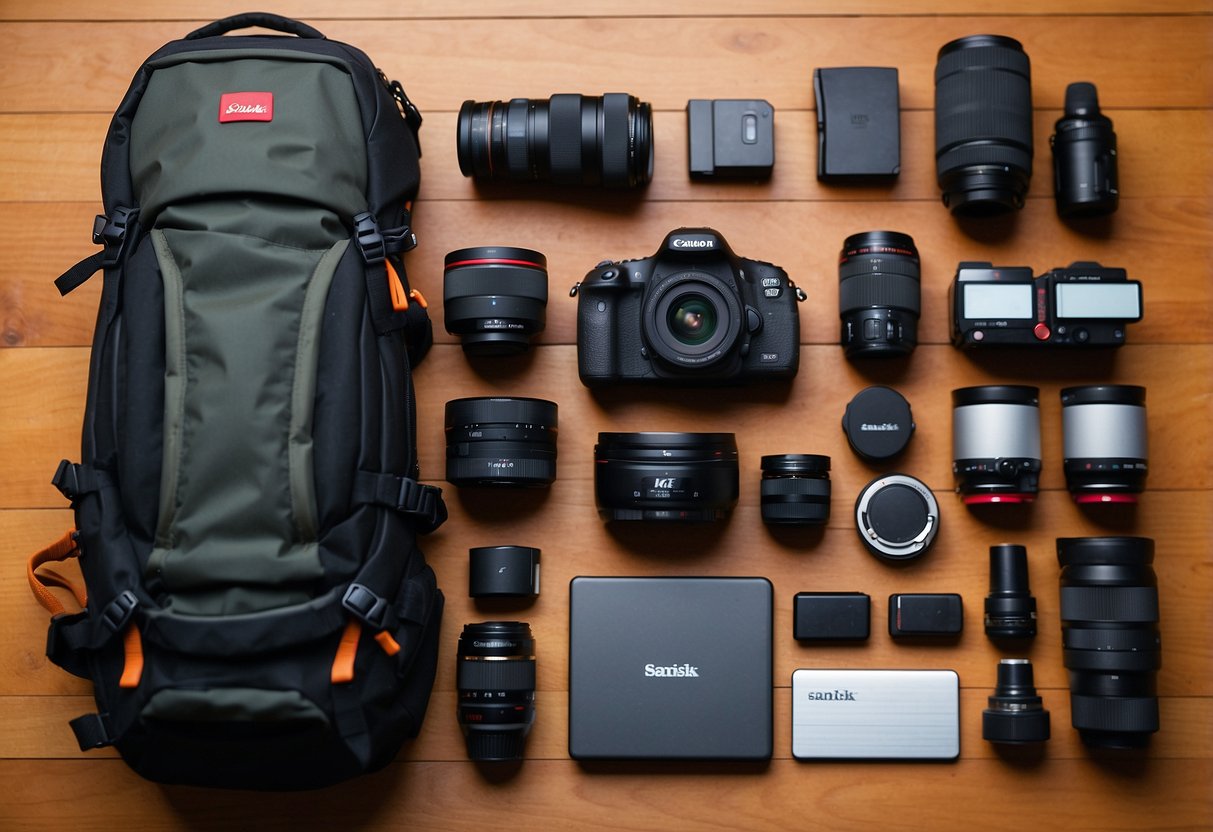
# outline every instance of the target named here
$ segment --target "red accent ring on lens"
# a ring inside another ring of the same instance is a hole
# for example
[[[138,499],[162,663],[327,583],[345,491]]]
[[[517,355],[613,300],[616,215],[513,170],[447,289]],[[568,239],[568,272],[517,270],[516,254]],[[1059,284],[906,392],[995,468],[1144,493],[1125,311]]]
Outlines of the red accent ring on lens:
[[[1118,493],[1112,494],[1072,494],[1073,500],[1078,504],[1105,504],[1109,503],[1122,504],[1136,504],[1138,500],[1137,494]]]
[[[985,494],[963,495],[962,500],[967,505],[1008,503],[1006,504],[1021,504],[1034,502],[1036,495],[1024,493],[1001,493],[999,494]]]
[[[502,259],[490,258],[488,259],[474,259],[457,261],[453,263],[446,264],[443,270],[448,270],[459,267],[485,265],[509,265],[529,267],[540,270],[545,270],[545,267],[535,262],[511,259]]]

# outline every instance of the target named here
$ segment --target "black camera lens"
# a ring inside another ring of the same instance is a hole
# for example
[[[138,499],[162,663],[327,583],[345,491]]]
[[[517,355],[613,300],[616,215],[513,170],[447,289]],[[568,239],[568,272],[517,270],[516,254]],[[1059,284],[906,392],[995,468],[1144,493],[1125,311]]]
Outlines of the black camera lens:
[[[762,479],[760,486],[762,520],[771,525],[823,525],[829,520],[831,486],[829,478],[830,456],[809,454],[782,454],[778,455],[766,455],[761,458]]]
[[[697,270],[674,272],[657,281],[645,299],[641,319],[643,336],[654,358],[679,371],[707,375],[714,366],[732,359],[743,328],[743,311],[735,290],[717,277]]]
[[[555,480],[556,472],[557,404],[551,401],[529,398],[501,398],[481,397],[452,400],[446,404],[445,427],[447,443],[446,480],[458,486],[546,486]]]
[[[716,333],[719,321],[715,305],[706,297],[692,292],[677,298],[676,302],[670,306],[667,316],[667,325],[672,335],[681,343],[691,346],[697,346],[707,341]]]
[[[856,501],[855,510],[856,527],[861,540],[870,553],[884,559],[894,561],[907,561],[919,557],[930,548],[939,528],[939,507],[933,492],[921,481],[908,475],[895,473],[875,478],[862,489]]]
[[[465,625],[459,639],[457,660],[458,720],[465,739],[469,758],[476,761],[507,761],[521,759],[525,740],[535,719],[536,666],[534,637],[527,623],[496,621]]]
[[[1060,567],[1060,615],[1062,624],[1063,656],[1070,680],[1072,723],[1087,746],[1112,748],[1139,748],[1148,745],[1149,736],[1160,728],[1154,676],[1161,664],[1157,581],[1153,570],[1154,540],[1134,537],[1058,538],[1056,542]]]
[[[987,215],[1023,208],[1032,170],[1033,138],[1030,62],[1020,43],[1013,38],[995,35],[975,35],[951,41],[939,50],[935,72],[935,118],[937,177],[944,203],[954,214]]]
[[[921,303],[919,255],[912,238],[906,234],[890,231],[871,231],[849,236],[844,242],[839,261],[839,297],[841,324],[841,342],[847,357],[895,357],[909,354],[916,346]]]
[[[1079,503],[1135,503],[1144,486],[1148,470],[1145,387],[1125,385],[1096,385],[1092,386],[1066,388],[1061,391],[1063,430],[1063,463],[1067,484],[1074,500]]]
[[[1116,134],[1111,120],[1101,113],[1095,85],[1087,82],[1071,83],[1066,90],[1064,115],[1055,124],[1055,134],[1051,137],[1055,182],[1055,195],[1057,211],[1062,217],[1106,215],[1117,210],[1119,196]]]
[[[992,638],[1033,638],[1036,634],[1036,600],[1031,594],[1029,587],[1027,551],[1024,546],[1004,544],[990,547],[990,591],[985,600],[985,633]]]
[[[1038,388],[1012,385],[993,385],[953,390],[953,469],[957,490],[966,504],[1005,503],[1022,503],[1034,501],[1037,492],[1041,461]]]
[[[600,433],[595,450],[595,489],[599,514],[605,520],[656,520],[708,522],[723,519],[736,503],[739,495],[738,456],[734,433],[639,432],[635,433]]]
[[[461,249],[446,254],[444,272],[444,308],[445,326],[449,333],[461,336],[463,350],[470,355],[507,355],[525,352],[529,347],[531,337],[544,330],[548,295],[547,264],[544,255],[531,249],[493,246]]]
[[[982,738],[990,742],[1017,745],[1047,741],[1050,737],[1050,717],[1034,685],[1034,675],[1030,659],[1002,659],[998,665],[996,686],[993,694],[988,699],[988,708],[983,711],[982,728]]]
[[[625,93],[609,93],[599,97],[559,93],[546,100],[514,99],[508,102],[464,102],[458,115],[457,138],[458,161],[463,175],[483,180],[546,181],[558,184],[601,185],[608,188],[635,188],[649,183],[653,170],[653,137],[651,105]]]

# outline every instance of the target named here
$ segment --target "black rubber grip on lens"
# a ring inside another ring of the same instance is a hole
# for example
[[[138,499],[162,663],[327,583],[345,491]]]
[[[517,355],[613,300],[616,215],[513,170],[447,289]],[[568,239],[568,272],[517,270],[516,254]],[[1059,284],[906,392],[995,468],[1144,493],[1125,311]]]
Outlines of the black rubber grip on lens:
[[[579,184],[583,182],[582,163],[581,116],[582,96],[578,94],[555,94],[549,99],[549,126],[548,149],[552,182],[559,184]]]
[[[1156,651],[1160,649],[1160,635],[1154,628],[1108,629],[1072,626],[1063,628],[1063,648],[1079,650],[1116,651]]]
[[[535,690],[536,682],[536,661],[528,659],[522,660],[484,661],[459,660],[457,670],[457,688],[461,690],[525,691]]]
[[[813,502],[829,498],[831,491],[830,481],[826,479],[802,478],[792,478],[770,478],[762,480],[760,488],[761,495],[764,499],[768,497],[804,497]]]
[[[505,128],[505,155],[510,178],[520,180],[531,180],[528,147],[528,121],[527,116],[530,103],[528,99],[512,99],[508,105]]]
[[[1123,674],[1134,673],[1143,674],[1158,670],[1161,666],[1161,655],[1159,651],[1117,651],[1073,650],[1065,649],[1063,653],[1063,664],[1068,670],[1095,673]]]
[[[547,272],[536,268],[494,265],[479,267],[467,267],[447,271],[444,280],[444,297],[453,298],[468,296],[506,295],[526,297],[539,301],[547,302]]]
[[[936,95],[936,152],[940,173],[966,167],[982,165],[1011,165],[1030,173],[1033,147],[1030,61],[1020,46],[1009,39],[990,39],[941,51],[935,71]]]
[[[846,279],[840,282],[840,309],[844,313],[858,309],[890,307],[907,310],[916,315],[920,313],[920,281],[904,275],[890,274],[869,274]]]
[[[1072,694],[1071,699],[1072,724],[1075,729],[1117,732],[1153,732],[1159,729],[1158,699],[1154,697],[1142,698],[1094,697]]]
[[[1157,622],[1159,617],[1158,593],[1156,587],[1062,587],[1060,597],[1062,620],[1068,622]]]
[[[602,98],[602,133],[600,145],[603,184],[608,187],[628,187],[628,174],[629,148],[631,143],[628,112],[629,108],[629,95],[622,93],[607,93]]]
[[[514,456],[505,457],[486,455],[482,456],[452,457],[448,453],[446,469],[446,480],[457,484],[473,482],[483,482],[550,483],[556,479],[556,463],[554,454],[547,459],[531,459]],[[512,467],[506,468],[493,466],[502,459],[507,459]]]

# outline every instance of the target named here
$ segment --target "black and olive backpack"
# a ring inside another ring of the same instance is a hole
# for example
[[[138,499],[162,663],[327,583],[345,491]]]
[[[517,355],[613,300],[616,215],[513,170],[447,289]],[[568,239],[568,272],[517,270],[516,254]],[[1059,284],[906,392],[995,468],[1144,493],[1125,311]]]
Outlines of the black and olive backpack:
[[[423,297],[408,288],[400,256],[415,244],[409,212],[419,184],[419,114],[398,83],[388,81],[363,53],[291,19],[251,12],[215,22],[159,49],[138,71],[110,126],[101,163],[104,210],[93,230],[102,249],[56,281],[65,294],[100,271],[104,282],[92,349],[80,463],[62,462],[53,482],[73,504],[77,529],[30,561],[30,587],[53,615],[46,652],[58,666],[93,681],[98,711],[71,722],[82,749],[113,745],[137,772],[153,781],[257,789],[311,789],[384,766],[420,727],[434,679],[443,598],[415,540],[447,516],[439,489],[419,483],[411,369],[433,340]],[[78,557],[86,592],[42,564]],[[69,615],[48,586],[73,588],[85,611]],[[224,37],[224,32],[255,25],[288,34]]]

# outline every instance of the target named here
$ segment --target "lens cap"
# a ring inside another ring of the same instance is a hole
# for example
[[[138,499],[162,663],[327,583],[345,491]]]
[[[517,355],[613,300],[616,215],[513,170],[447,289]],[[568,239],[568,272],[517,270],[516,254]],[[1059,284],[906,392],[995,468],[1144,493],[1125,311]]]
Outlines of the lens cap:
[[[864,545],[873,555],[895,561],[911,560],[925,553],[932,544],[939,527],[939,509],[935,496],[925,484],[913,477],[902,474],[892,474],[876,478],[862,489],[856,502],[855,511],[857,530]]]
[[[902,452],[908,443],[915,428],[909,403],[902,395],[890,388],[882,386],[872,386],[861,391],[848,403],[842,422],[842,427],[854,452],[865,460],[878,461],[892,458]]]

